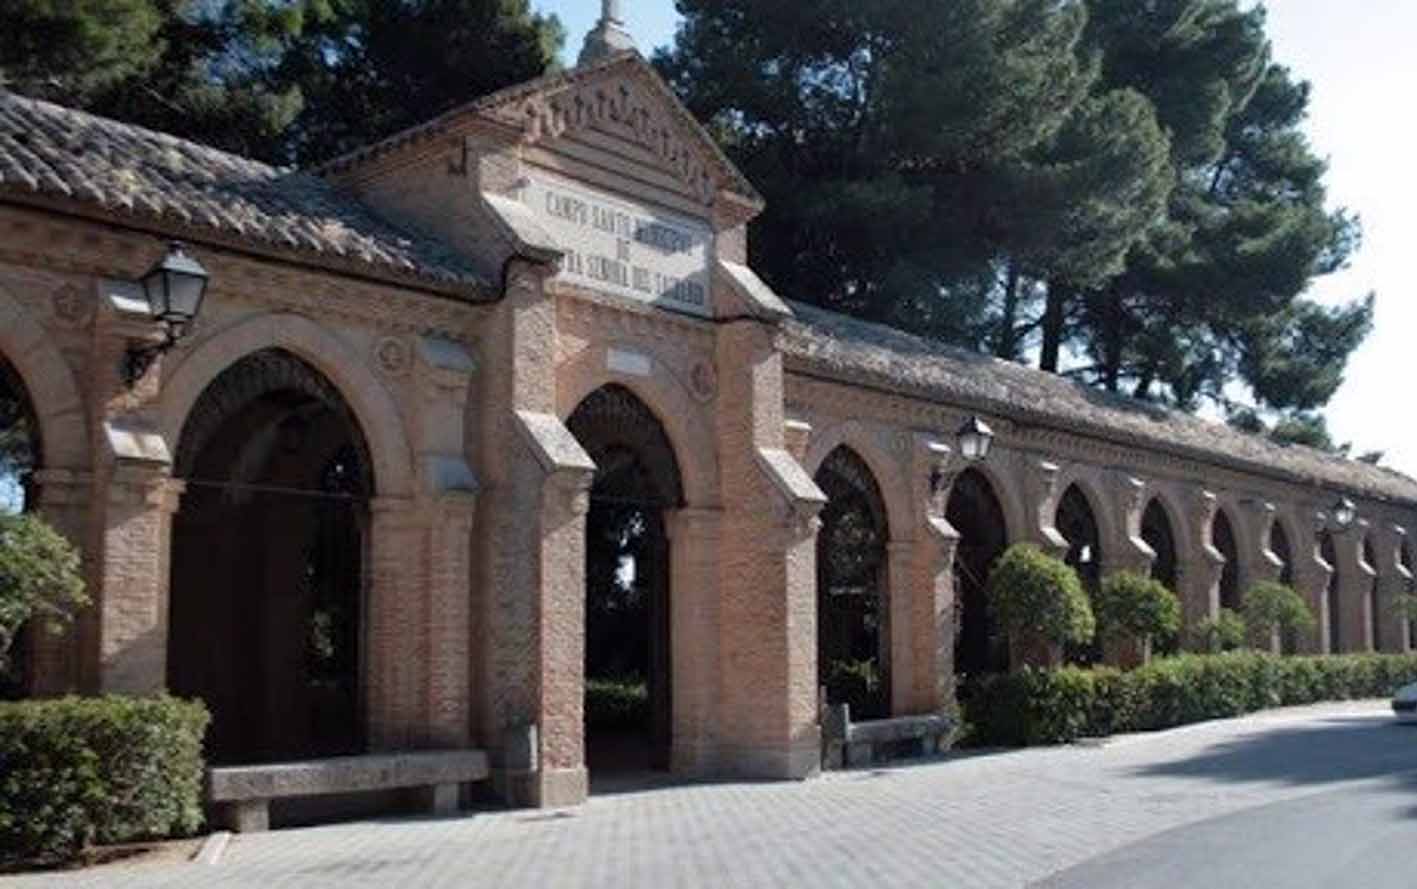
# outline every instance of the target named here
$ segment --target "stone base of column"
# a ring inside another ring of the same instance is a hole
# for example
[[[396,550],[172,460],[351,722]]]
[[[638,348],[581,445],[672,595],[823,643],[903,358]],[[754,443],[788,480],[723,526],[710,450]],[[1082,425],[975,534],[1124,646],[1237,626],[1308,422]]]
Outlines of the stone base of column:
[[[815,776],[821,772],[821,732],[814,726],[808,736],[783,746],[753,745],[725,745],[720,749],[718,773],[725,775],[747,778],[785,780],[799,780]]]
[[[535,772],[508,770],[498,770],[493,773],[493,782],[499,793],[508,804],[517,807],[544,808],[558,808],[578,805],[586,801],[589,795],[589,774],[584,767],[569,769],[543,770]]]

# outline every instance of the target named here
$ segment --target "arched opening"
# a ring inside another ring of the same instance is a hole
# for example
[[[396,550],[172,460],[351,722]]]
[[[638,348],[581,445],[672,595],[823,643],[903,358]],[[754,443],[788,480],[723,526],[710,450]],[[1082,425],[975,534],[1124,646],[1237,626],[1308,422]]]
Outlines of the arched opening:
[[[12,365],[0,354],[0,513],[17,514],[35,508],[33,472],[40,464],[39,429],[31,400],[22,379]],[[9,649],[7,666],[0,667],[0,699],[13,699],[22,696],[29,687],[31,652],[29,627],[23,627]]]
[[[1224,511],[1220,510],[1215,513],[1211,528],[1211,543],[1224,559],[1219,586],[1219,606],[1237,612],[1241,610],[1240,570],[1238,550],[1232,524]]]
[[[1370,651],[1383,651],[1383,644],[1381,629],[1381,615],[1378,592],[1379,576],[1379,567],[1371,537],[1364,537],[1362,552],[1364,563],[1373,571],[1365,595],[1369,624]]]
[[[829,500],[820,513],[822,526],[817,539],[818,634],[818,683],[826,689],[829,704],[849,703],[853,719],[885,718],[891,714],[890,647],[886,549],[889,533],[883,498],[871,470],[855,452],[842,445],[829,453],[814,478]]]
[[[1325,590],[1325,606],[1327,613],[1328,635],[1328,651],[1333,654],[1341,650],[1341,618],[1338,597],[1340,586],[1340,572],[1333,535],[1325,529],[1319,536],[1319,556],[1331,568]]]
[[[1278,583],[1294,588],[1294,568],[1291,548],[1288,536],[1280,522],[1276,521],[1271,524],[1268,546],[1269,551],[1279,560],[1280,566]],[[1298,630],[1291,627],[1281,633],[1281,651],[1285,654],[1292,654],[1298,651]]]
[[[594,771],[669,769],[672,746],[671,603],[671,556],[665,514],[683,505],[682,481],[673,448],[657,416],[627,388],[611,384],[594,391],[576,407],[566,424],[597,465],[586,520],[585,728],[587,764]]]
[[[1055,527],[1068,543],[1064,559],[1078,574],[1090,598],[1100,589],[1102,550],[1099,530],[1094,511],[1086,496],[1076,483],[1068,487],[1060,499],[1055,515]],[[1071,644],[1066,647],[1065,656],[1069,661],[1086,664],[1100,662],[1102,654],[1100,641],[1095,638],[1092,642],[1080,645]]]
[[[1148,504],[1143,513],[1141,528],[1141,537],[1155,554],[1151,565],[1150,576],[1174,592],[1177,588],[1178,576],[1177,550],[1171,521],[1160,500],[1154,498]]]
[[[168,686],[176,695],[202,697],[214,715],[207,743],[208,760],[218,764],[263,762],[360,752],[363,746],[361,672],[369,500],[375,490],[366,438],[342,396],[322,374],[289,352],[273,349],[250,354],[218,375],[202,393],[182,426],[174,472],[187,486],[173,524],[168,671]]]
[[[1405,650],[1410,651],[1417,646],[1417,617],[1412,612],[1412,598],[1417,588],[1417,578],[1414,573],[1411,545],[1408,540],[1404,537],[1399,550],[1399,557],[1401,565],[1407,570],[1408,578],[1403,593],[1405,597],[1403,606],[1408,618],[1403,624],[1407,636]]]
[[[960,534],[953,566],[956,608],[954,670],[961,683],[973,676],[1008,671],[1007,638],[996,625],[988,600],[986,585],[990,570],[1008,545],[1004,512],[992,485],[983,473],[973,468],[961,472],[954,481],[946,509],[947,522]]]

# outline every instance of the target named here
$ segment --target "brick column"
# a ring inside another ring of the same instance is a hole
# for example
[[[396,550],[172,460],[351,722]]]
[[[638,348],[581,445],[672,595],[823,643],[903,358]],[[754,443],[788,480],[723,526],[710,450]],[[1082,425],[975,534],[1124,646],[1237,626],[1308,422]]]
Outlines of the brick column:
[[[949,446],[927,435],[915,435],[909,479],[915,513],[915,539],[910,546],[911,606],[911,695],[908,714],[931,714],[955,710],[954,646],[955,642],[955,597],[953,565],[960,536],[944,517],[955,475],[966,466],[953,458]]]
[[[1027,520],[1026,540],[1036,543],[1051,555],[1061,559],[1067,552],[1068,544],[1054,525],[1059,493],[1057,486],[1060,469],[1058,465],[1036,455],[1025,452],[1016,452],[1013,457],[1015,470],[1022,479],[1025,498],[1024,508]]]
[[[471,684],[472,649],[471,598],[472,568],[471,549],[477,499],[473,495],[446,493],[433,500],[423,510],[430,520],[427,530],[428,540],[426,651],[427,741],[434,747],[466,747],[471,741],[473,692]]]
[[[420,662],[428,620],[422,575],[427,566],[426,519],[419,515],[414,498],[378,497],[370,502],[369,565],[365,663],[366,725],[368,747],[375,752],[422,746],[420,677],[424,667]]]
[[[1116,539],[1103,542],[1102,577],[1122,571],[1132,572],[1145,576],[1149,575],[1155,554],[1141,537],[1141,524],[1146,501],[1147,485],[1145,481],[1121,470],[1110,475],[1113,498],[1112,506],[1116,511]]]
[[[1190,524],[1189,537],[1194,543],[1194,552],[1180,555],[1190,566],[1183,575],[1180,593],[1183,615],[1183,626],[1188,629],[1203,620],[1215,617],[1219,609],[1219,586],[1225,560],[1222,554],[1211,544],[1211,527],[1218,505],[1216,495],[1208,490],[1195,489],[1192,494],[1188,516]]]
[[[672,770],[677,774],[695,775],[711,773],[717,766],[720,639],[718,568],[721,552],[723,510],[691,507],[665,514],[670,547],[671,571],[670,585],[673,725]]]
[[[722,383],[717,401],[716,432],[725,507],[719,589],[721,596],[721,744],[724,770],[749,776],[788,778],[810,775],[820,767],[820,732],[818,726],[815,539],[819,523],[815,516],[826,499],[784,444],[782,359],[774,344],[774,326],[741,322],[719,327],[716,357]]]
[[[915,574],[915,542],[908,540],[892,539],[887,545],[887,563],[888,617],[890,650],[890,695],[891,715],[905,715],[915,712],[915,689],[918,670],[927,668],[922,664],[918,669],[915,663],[917,633],[915,629],[917,599],[929,592],[917,586]]]
[[[105,693],[149,694],[163,691],[166,681],[171,522],[185,484],[169,477],[167,463],[145,463],[120,460],[107,478],[102,521],[98,533],[102,551],[94,571],[98,588],[93,591],[98,619],[98,691]]]
[[[1337,596],[1340,612],[1340,636],[1336,650],[1340,652],[1366,652],[1372,650],[1371,600],[1376,572],[1363,558],[1363,541],[1368,529],[1367,520],[1359,520],[1347,529],[1335,535],[1334,540],[1338,563],[1339,581]]]
[[[1321,512],[1309,512],[1306,523],[1301,524],[1303,538],[1290,543],[1294,548],[1296,589],[1309,605],[1314,621],[1314,630],[1301,639],[1300,650],[1308,654],[1323,654],[1333,650],[1333,642],[1329,638],[1327,589],[1335,567],[1322,558],[1319,536],[1326,524],[1327,516]]]
[[[96,644],[97,623],[94,605],[78,613],[75,623],[58,636],[36,626],[32,631],[29,670],[30,694],[36,697],[49,697],[78,692],[83,686],[81,669],[84,641]],[[38,502],[35,513],[78,548],[83,562],[82,573],[87,578],[93,568],[86,545],[93,481],[89,473],[58,469],[38,470],[33,476],[38,488]],[[92,599],[93,591],[86,582],[86,588]]]
[[[1408,652],[1411,646],[1408,631],[1408,619],[1402,607],[1402,598],[1406,595],[1412,576],[1400,562],[1400,553],[1406,537],[1405,529],[1385,521],[1374,532],[1377,564],[1373,567],[1378,571],[1376,605],[1379,610],[1378,619],[1381,636],[1379,649],[1385,652]]]

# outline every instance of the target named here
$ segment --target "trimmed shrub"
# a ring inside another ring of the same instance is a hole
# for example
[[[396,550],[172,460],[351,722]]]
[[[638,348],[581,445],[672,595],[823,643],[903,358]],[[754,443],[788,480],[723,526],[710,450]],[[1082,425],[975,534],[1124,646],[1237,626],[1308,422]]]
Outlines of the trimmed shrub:
[[[1099,634],[1111,638],[1132,638],[1145,639],[1173,634],[1179,627],[1181,609],[1178,597],[1158,580],[1134,572],[1124,571],[1110,575],[1104,579],[1093,599],[1094,610]]]
[[[647,683],[641,678],[608,679],[587,678],[585,682],[585,722],[588,729],[615,731],[631,731],[643,728],[649,721],[649,707]]]
[[[78,551],[69,541],[36,516],[27,515],[0,515],[0,671],[5,668],[9,649],[21,627],[33,619],[38,629],[59,633],[73,618],[74,612],[87,604]]]
[[[1007,549],[991,571],[988,582],[990,600],[1002,624],[1011,635],[1038,638],[1057,644],[1090,642],[1096,629],[1088,598],[1075,571],[1063,561],[1048,555],[1034,544],[1015,544]]]
[[[22,863],[51,864],[73,860],[86,846],[193,834],[202,825],[203,739],[210,718],[203,704],[166,697],[142,698],[110,697],[0,703],[0,868]]]
[[[1196,650],[1201,652],[1216,653],[1239,650],[1246,646],[1247,632],[1245,621],[1241,615],[1231,609],[1221,608],[1215,618],[1206,618],[1193,625],[1190,630],[1191,645]]]
[[[1310,657],[1281,656],[1250,651],[1208,655],[1184,655],[1159,659],[1135,670],[1065,668],[1051,671],[1027,669],[1005,675],[984,676],[969,683],[963,694],[965,719],[971,727],[970,744],[1012,746],[1063,743],[1082,737],[1161,729],[1211,719],[1232,717],[1271,707],[1307,704],[1319,701],[1390,696],[1399,686],[1417,680],[1417,655],[1358,654]]]
[[[1245,593],[1243,599],[1244,622],[1249,631],[1261,637],[1267,637],[1276,630],[1287,632],[1308,633],[1316,622],[1309,606],[1297,592],[1287,585],[1272,581],[1262,581],[1251,586]]]

